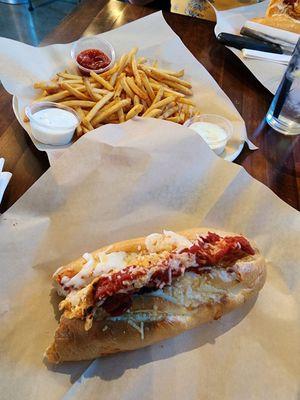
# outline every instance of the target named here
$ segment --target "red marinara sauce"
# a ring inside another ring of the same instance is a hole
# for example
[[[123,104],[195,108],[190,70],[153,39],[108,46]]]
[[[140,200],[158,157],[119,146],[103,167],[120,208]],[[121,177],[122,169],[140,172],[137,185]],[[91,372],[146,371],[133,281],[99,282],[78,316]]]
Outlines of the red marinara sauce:
[[[106,67],[110,64],[111,60],[105,53],[97,49],[88,49],[82,51],[77,55],[76,59],[77,61],[82,67],[93,70],[97,70],[102,69]]]

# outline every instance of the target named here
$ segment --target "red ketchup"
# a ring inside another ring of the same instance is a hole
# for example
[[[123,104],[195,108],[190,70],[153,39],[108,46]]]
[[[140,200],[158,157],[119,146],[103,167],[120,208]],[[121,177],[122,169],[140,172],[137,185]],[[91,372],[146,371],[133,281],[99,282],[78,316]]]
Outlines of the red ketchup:
[[[77,56],[76,59],[79,65],[80,65],[85,68],[93,70],[97,70],[102,69],[106,67],[110,64],[111,60],[105,53],[97,49],[89,49],[81,51]]]

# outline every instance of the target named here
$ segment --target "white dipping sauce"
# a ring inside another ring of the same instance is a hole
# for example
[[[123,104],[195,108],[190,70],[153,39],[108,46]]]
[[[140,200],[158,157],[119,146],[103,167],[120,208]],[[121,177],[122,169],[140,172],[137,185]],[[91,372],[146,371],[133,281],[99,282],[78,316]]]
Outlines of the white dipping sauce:
[[[220,126],[216,124],[208,122],[193,122],[189,127],[199,134],[216,154],[221,154],[224,150],[228,140],[228,135],[226,131]]]
[[[69,143],[71,140],[78,122],[76,116],[72,113],[66,110],[58,108],[46,108],[38,111],[33,114],[30,120],[33,136],[39,141],[46,144],[59,145],[63,145]]]

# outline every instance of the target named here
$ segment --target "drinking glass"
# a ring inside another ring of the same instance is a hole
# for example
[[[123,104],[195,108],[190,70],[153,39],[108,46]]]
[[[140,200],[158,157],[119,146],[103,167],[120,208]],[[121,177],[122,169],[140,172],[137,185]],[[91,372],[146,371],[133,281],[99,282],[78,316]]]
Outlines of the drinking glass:
[[[266,116],[267,123],[274,129],[286,135],[295,135],[300,134],[300,39],[299,39],[285,73],[274,97],[270,107]]]

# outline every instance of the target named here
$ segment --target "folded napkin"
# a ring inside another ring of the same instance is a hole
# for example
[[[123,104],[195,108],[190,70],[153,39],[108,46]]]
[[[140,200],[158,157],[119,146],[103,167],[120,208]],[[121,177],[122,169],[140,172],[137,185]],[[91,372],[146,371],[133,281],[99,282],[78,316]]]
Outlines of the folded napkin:
[[[247,49],[242,49],[242,52],[243,58],[253,59],[265,61],[268,61],[281,64],[286,65],[288,64],[292,56],[281,54],[272,53],[260,51]]]
[[[281,41],[292,45],[296,45],[298,40],[300,37],[300,35],[295,33],[280,29],[272,27],[252,21],[250,21],[249,20],[245,22],[244,27],[255,31],[262,34],[270,37],[270,39],[276,39]]]
[[[9,172],[2,172],[4,164],[4,158],[0,158],[0,203],[1,203],[3,196],[5,190],[11,178],[12,174]]]

